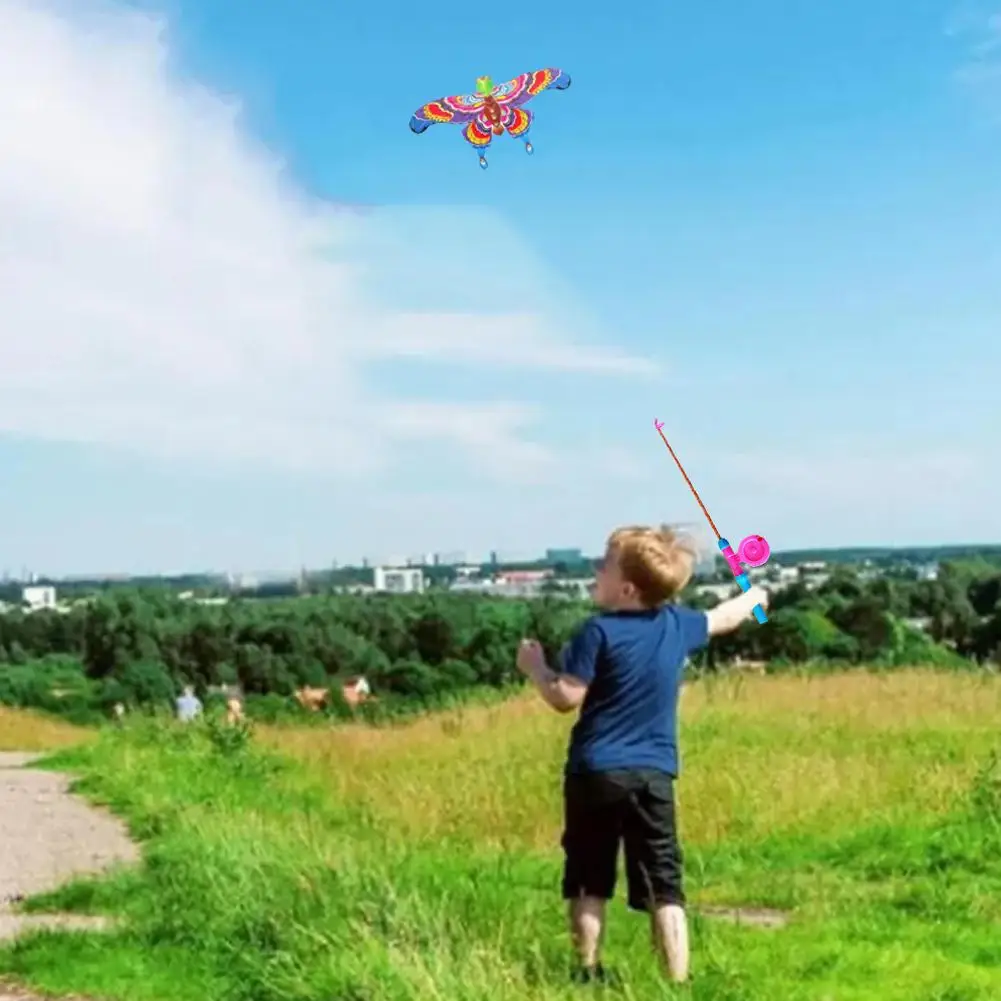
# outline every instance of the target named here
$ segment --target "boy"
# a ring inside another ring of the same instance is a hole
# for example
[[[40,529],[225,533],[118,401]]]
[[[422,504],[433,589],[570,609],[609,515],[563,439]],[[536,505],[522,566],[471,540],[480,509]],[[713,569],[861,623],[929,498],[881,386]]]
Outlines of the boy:
[[[677,835],[673,784],[678,773],[677,706],[684,665],[689,655],[706,644],[710,636],[731,632],[752,615],[754,604],[767,605],[767,594],[757,586],[705,613],[670,604],[690,580],[695,562],[695,549],[668,528],[626,527],[612,533],[595,582],[594,599],[604,611],[586,621],[563,650],[560,672],[548,668],[539,642],[523,639],[518,655],[518,668],[535,683],[546,702],[559,712],[581,711],[571,736],[564,778],[563,897],[568,901],[571,932],[584,981],[604,977],[599,958],[606,902],[614,895],[619,840],[624,841],[629,908],[650,913],[654,945],[671,980],[682,982],[688,978],[688,937],[682,881],[682,856]]]

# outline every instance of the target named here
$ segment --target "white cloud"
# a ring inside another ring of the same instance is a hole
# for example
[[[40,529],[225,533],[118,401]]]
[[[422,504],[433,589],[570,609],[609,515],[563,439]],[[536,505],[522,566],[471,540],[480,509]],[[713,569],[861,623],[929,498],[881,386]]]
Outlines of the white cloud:
[[[984,20],[984,36],[975,48],[977,56],[987,56],[997,53],[1001,48],[1001,10],[987,16]]]
[[[391,434],[403,440],[442,437],[447,437],[461,445],[479,467],[498,479],[526,483],[536,483],[550,480],[561,463],[559,456],[544,446],[522,439],[519,432],[538,417],[537,409],[509,404],[473,404],[459,405],[428,403],[398,404],[385,420],[384,425]]]
[[[1001,120],[1001,8],[978,6],[963,6],[954,13],[946,33],[964,40],[966,51],[956,75],[959,83],[985,110],[992,119]]]
[[[996,512],[997,484],[974,447],[902,448],[886,441],[818,441],[811,451],[763,450],[745,454],[719,454],[713,457],[705,484],[712,514],[737,535],[752,531],[766,535],[776,549],[823,543],[833,545],[905,543],[940,544],[943,540],[988,541],[997,537],[999,522]]]
[[[251,459],[364,474],[386,462],[394,445],[418,437],[449,442],[491,472],[513,466],[532,478],[554,458],[525,438],[535,412],[515,403],[424,403],[382,398],[369,382],[367,363],[388,358],[427,358],[451,363],[642,374],[651,366],[620,352],[569,344],[539,315],[490,316],[384,312],[364,298],[359,274],[344,249],[350,227],[365,226],[296,189],[277,157],[244,133],[239,106],[173,73],[164,21],[124,8],[27,0],[0,0],[0,323],[0,431],[61,440],[95,441],[162,453],[217,459]]]
[[[978,477],[979,465],[975,458],[960,451],[936,451],[901,454],[888,447],[880,448],[872,455],[861,442],[857,451],[843,447],[832,449],[822,444],[810,455],[761,452],[753,455],[734,455],[725,460],[725,468],[748,485],[765,488],[795,502],[822,502],[829,507],[850,509],[867,504],[893,508],[912,503],[917,496],[928,506],[953,503],[957,492],[972,485]]]
[[[557,340],[545,328],[542,317],[533,314],[521,315],[482,316],[460,314],[400,313],[391,317],[361,349],[373,356],[424,358],[447,358],[454,362],[499,365],[514,365],[571,372],[597,372],[647,376],[658,370],[651,361],[628,355],[616,349],[577,345]]]

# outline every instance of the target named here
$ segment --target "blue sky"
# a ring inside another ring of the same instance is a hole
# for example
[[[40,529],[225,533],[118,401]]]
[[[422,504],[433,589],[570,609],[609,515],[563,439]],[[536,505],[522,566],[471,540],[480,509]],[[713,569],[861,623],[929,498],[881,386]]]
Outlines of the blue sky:
[[[659,3],[551,5],[528,10],[513,27],[490,6],[197,0],[121,5],[0,0],[0,119],[14,123],[0,140],[0,287],[8,290],[0,353],[0,517],[6,526],[0,568],[52,573],[281,568],[445,550],[530,554],[552,545],[597,549],[608,530],[624,521],[697,521],[698,511],[651,425],[659,416],[720,527],[734,539],[760,532],[776,547],[997,541],[1001,535],[1001,405],[997,389],[1001,366],[1001,7],[936,2]],[[567,69],[573,87],[536,98],[533,158],[511,139],[494,142],[486,172],[454,128],[410,134],[407,119],[423,101],[544,65]]]

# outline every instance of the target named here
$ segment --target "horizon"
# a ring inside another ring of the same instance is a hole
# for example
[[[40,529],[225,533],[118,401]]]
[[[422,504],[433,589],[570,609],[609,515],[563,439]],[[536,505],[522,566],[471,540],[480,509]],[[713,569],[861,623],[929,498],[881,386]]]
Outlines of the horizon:
[[[1001,538],[1001,469],[998,464],[1001,285],[1001,0],[913,0],[905,14],[856,0],[803,10],[757,0],[706,10],[638,0],[629,23],[601,4],[534,10],[528,32],[496,33],[490,10],[445,3],[429,36],[423,13],[399,0],[319,7],[311,0],[234,5],[221,0],[0,0],[0,285],[5,291],[0,360],[0,516],[6,529],[0,564],[65,576],[71,566],[115,566],[136,577],[146,566],[290,566],[439,549],[541,551],[560,537],[597,550],[612,526],[696,519],[700,512],[651,425],[656,417],[725,536],[765,535],[775,550],[935,546],[941,538]],[[416,137],[406,125],[421,103],[549,65],[566,70],[573,86],[534,98],[533,157],[507,136],[492,143],[485,172],[455,127],[437,125]]]
[[[55,583],[119,582],[140,579],[176,579],[188,577],[226,577],[236,575],[256,579],[258,583],[292,580],[303,574],[334,572],[344,570],[371,569],[377,567],[398,568],[410,565],[403,561],[370,559],[367,567],[360,562],[346,562],[334,560],[327,564],[316,563],[286,568],[255,569],[238,567],[222,569],[146,570],[133,572],[107,571],[88,573],[76,571],[59,574],[49,574],[26,567],[21,570],[27,576],[16,576],[0,568],[0,583],[14,584]],[[801,547],[771,551],[771,559],[840,553],[883,554],[923,552],[933,553],[959,551],[982,554],[1001,551],[1001,543],[976,543],[962,542],[925,545],[877,545],[826,547]],[[504,558],[498,560],[496,566],[545,562],[545,552],[533,555],[501,554]],[[458,563],[413,564],[414,568],[433,566],[443,567],[467,565],[476,566],[490,565],[489,552],[484,559],[468,558]],[[722,556],[715,550],[700,557],[697,565],[702,565],[710,559],[722,561]],[[598,555],[591,556],[582,548],[581,555],[586,562],[598,559]]]

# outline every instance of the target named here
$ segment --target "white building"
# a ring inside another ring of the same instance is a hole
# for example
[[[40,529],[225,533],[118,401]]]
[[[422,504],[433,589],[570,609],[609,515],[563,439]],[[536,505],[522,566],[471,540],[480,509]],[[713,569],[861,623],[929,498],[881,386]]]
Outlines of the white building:
[[[724,601],[738,594],[740,590],[735,581],[730,582],[701,584],[696,586],[696,592],[701,596],[710,596],[714,598],[718,601]]]
[[[800,577],[799,569],[793,566],[771,565],[766,568],[751,571],[753,580],[765,580],[778,587],[787,587],[799,581]]]
[[[419,593],[424,591],[425,583],[423,571],[419,568],[400,568],[381,566],[374,568],[374,589],[378,591],[396,593]]]
[[[29,586],[22,589],[22,603],[32,612],[45,609],[55,609],[57,604],[57,596],[55,586]]]

